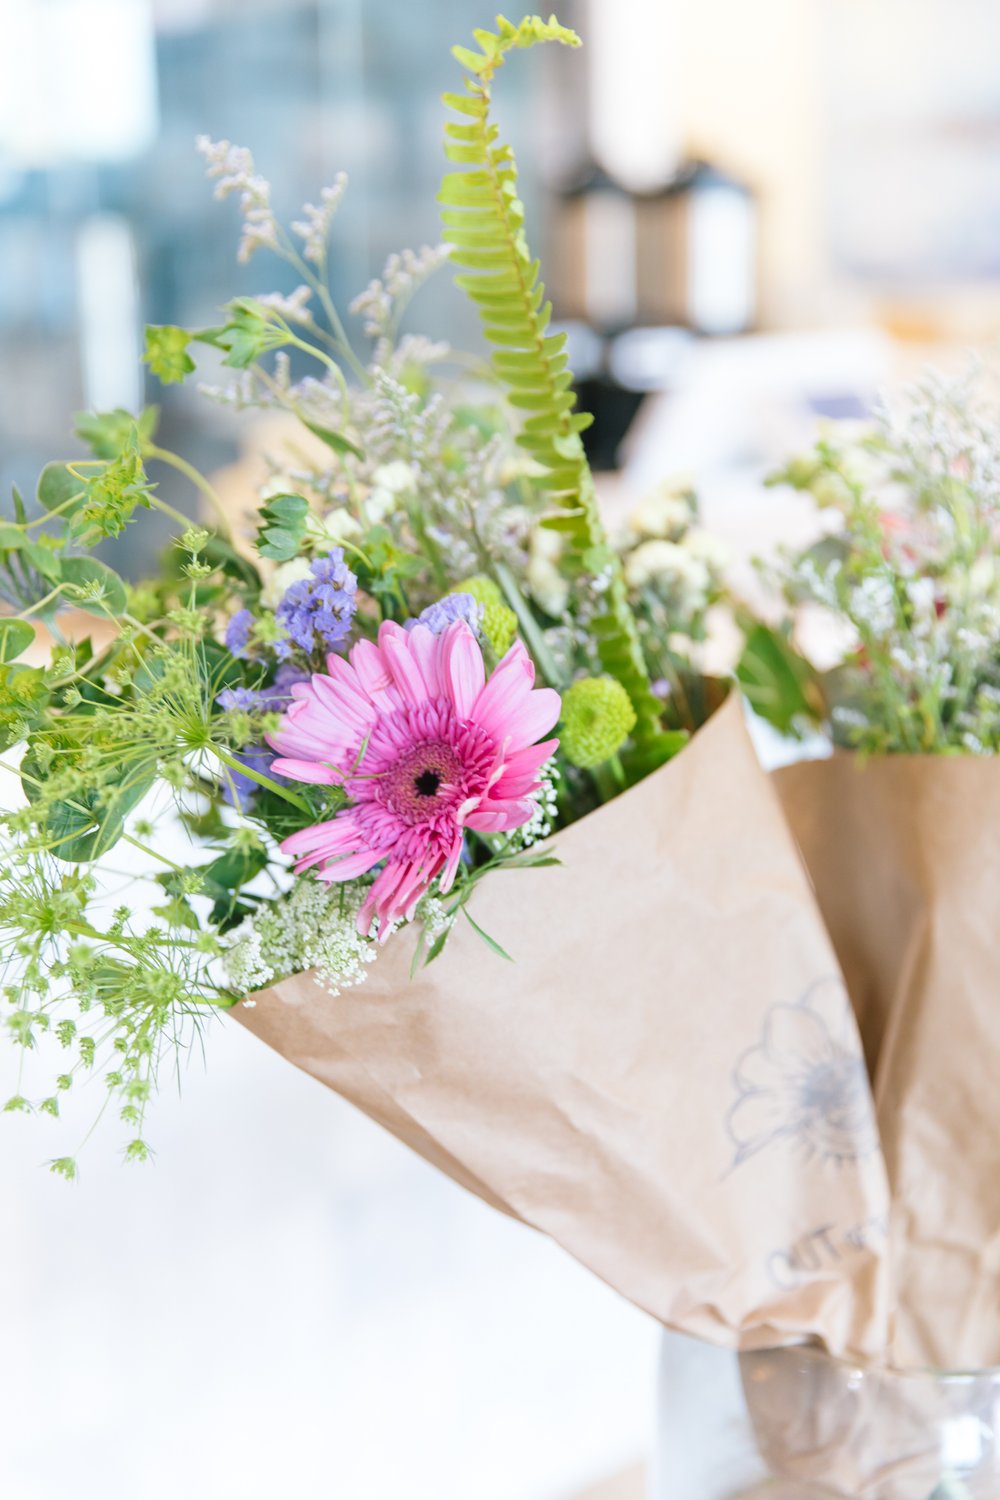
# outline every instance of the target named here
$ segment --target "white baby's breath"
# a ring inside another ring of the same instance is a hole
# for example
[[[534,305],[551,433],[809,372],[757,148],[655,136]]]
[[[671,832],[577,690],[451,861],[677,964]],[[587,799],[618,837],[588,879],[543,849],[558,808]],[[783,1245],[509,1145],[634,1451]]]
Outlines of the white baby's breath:
[[[318,982],[333,995],[363,982],[376,955],[377,947],[357,930],[357,918],[369,887],[362,881],[329,886],[313,877],[299,879],[287,896],[262,907],[236,929],[224,959],[230,985],[243,995],[301,971],[316,969]]]

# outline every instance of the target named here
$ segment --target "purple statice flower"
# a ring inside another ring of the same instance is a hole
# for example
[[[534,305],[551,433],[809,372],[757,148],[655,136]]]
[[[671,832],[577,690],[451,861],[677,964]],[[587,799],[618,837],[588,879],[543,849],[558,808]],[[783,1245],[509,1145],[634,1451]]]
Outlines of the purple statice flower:
[[[225,711],[241,711],[252,712],[261,708],[263,703],[263,694],[258,690],[240,686],[233,688],[226,688],[216,696],[216,704]]]
[[[280,712],[292,701],[291,687],[296,683],[310,680],[310,673],[290,665],[283,665],[278,670],[272,683],[262,688],[235,687],[223,689],[216,697],[216,704],[225,711]],[[260,785],[252,777],[230,769],[223,791],[224,799],[242,812],[247,812]],[[237,761],[283,784],[286,778],[270,770],[276,754],[263,744],[252,744],[232,753]]]
[[[235,658],[245,658],[248,653],[250,633],[254,622],[252,613],[249,609],[243,608],[233,615],[227,625],[225,633],[225,643],[227,648]]]
[[[335,649],[343,644],[350,631],[356,607],[357,578],[345,563],[343,549],[335,547],[327,557],[315,559],[311,565],[311,577],[296,581],[289,586],[275,612],[277,619],[294,642],[307,652]]]
[[[261,789],[260,784],[252,776],[227,767],[225,773],[223,789],[223,799],[243,814],[249,811],[256,795]],[[232,755],[242,765],[266,775],[277,782],[283,782],[287,779],[275,774],[270,769],[274,756],[264,745],[250,745]]]
[[[278,668],[273,682],[259,691],[265,707],[267,711],[282,711],[292,699],[292,687],[299,683],[309,681],[312,675],[309,671],[286,663]]]
[[[404,628],[411,631],[417,623],[426,625],[434,635],[440,635],[450,624],[460,620],[467,624],[479,638],[483,617],[483,606],[471,594],[459,592],[447,595],[440,600],[424,609],[418,617],[407,621]]]

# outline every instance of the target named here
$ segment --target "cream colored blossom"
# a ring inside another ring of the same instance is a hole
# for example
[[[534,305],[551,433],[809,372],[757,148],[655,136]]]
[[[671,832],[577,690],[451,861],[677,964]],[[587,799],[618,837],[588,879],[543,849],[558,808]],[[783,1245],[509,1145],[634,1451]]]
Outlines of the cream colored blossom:
[[[416,475],[411,465],[401,459],[377,467],[372,476],[372,487],[364,505],[369,521],[373,524],[379,524],[396,510],[402,496],[414,492],[416,488]]]
[[[525,575],[528,589],[540,608],[553,617],[560,617],[565,611],[569,596],[569,583],[558,565],[562,551],[562,542],[558,533],[550,528],[536,526],[531,533],[529,557]]]
[[[721,539],[710,532],[698,529],[689,532],[682,543],[685,549],[692,556],[705,564],[711,572],[717,574],[730,564],[732,555],[729,546]]]
[[[651,540],[643,543],[627,556],[624,563],[626,580],[631,589],[639,589],[654,584],[666,586],[678,595],[678,604],[694,609],[705,602],[711,585],[711,576],[705,562],[694,556],[684,546],[665,540]]]
[[[265,584],[261,592],[261,601],[266,608],[274,610],[279,605],[287,589],[294,583],[312,576],[310,559],[306,557],[298,557],[279,565]]]
[[[691,523],[694,513],[690,491],[675,485],[664,485],[645,497],[631,511],[628,518],[630,528],[635,535],[647,538],[677,540]]]
[[[328,548],[352,542],[362,534],[362,527],[354,515],[344,507],[336,507],[321,515],[310,513],[305,520],[304,533],[317,549]]]

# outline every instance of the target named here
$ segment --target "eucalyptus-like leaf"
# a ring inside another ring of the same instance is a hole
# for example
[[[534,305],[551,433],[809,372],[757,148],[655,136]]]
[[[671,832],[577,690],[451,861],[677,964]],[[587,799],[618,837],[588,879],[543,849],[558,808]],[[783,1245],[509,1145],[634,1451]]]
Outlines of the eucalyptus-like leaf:
[[[95,558],[89,557],[67,557],[62,560],[61,571],[63,580],[73,586],[73,591],[66,594],[66,601],[86,612],[104,617],[110,616],[121,616],[127,610],[127,589],[122,579],[107,565]],[[75,593],[77,589],[85,591],[80,594]]]
[[[35,629],[28,621],[5,619],[0,619],[0,664],[10,663],[22,655],[29,647],[35,639]]]
[[[36,493],[39,504],[46,510],[52,511],[65,506],[61,514],[69,514],[85,501],[86,495],[86,487],[79,477],[72,473],[65,462],[51,462],[42,469],[37,485]],[[77,503],[73,505],[67,504],[75,498]]]

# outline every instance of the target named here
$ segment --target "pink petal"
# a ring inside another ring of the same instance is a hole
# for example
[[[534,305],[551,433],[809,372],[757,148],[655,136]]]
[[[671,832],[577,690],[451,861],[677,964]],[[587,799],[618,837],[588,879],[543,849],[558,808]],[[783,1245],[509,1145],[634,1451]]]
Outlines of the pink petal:
[[[482,691],[485,678],[485,668],[481,649],[471,629],[462,621],[457,621],[447,627],[439,638],[441,673],[458,718],[463,721],[473,716],[473,707]]]
[[[351,743],[336,742],[331,735],[320,738],[304,731],[298,726],[285,723],[276,731],[266,733],[265,738],[270,747],[282,756],[302,761],[312,761],[322,764],[339,764],[350,757]]]
[[[439,639],[427,626],[418,624],[408,633],[411,653],[417,662],[431,698],[438,698],[446,695],[446,688],[441,671],[441,656]]]
[[[349,737],[361,740],[369,733],[376,719],[376,713],[369,699],[346,684],[339,683],[321,674],[317,674],[311,679],[317,703],[330,718],[339,738],[343,739]]]
[[[319,848],[326,854],[357,849],[363,838],[356,820],[348,810],[328,820],[297,831],[284,839],[279,846],[283,853],[293,856]]]
[[[551,739],[508,754],[505,759],[500,776],[491,789],[491,794],[496,798],[525,795],[523,792],[512,792],[509,787],[523,782],[534,783],[539,769],[552,755],[558,746],[558,739]]]
[[[350,661],[334,653],[329,653],[327,657],[327,676],[344,692],[365,701],[366,695],[360,682],[355,668]],[[312,681],[315,682],[317,677],[323,674],[314,674]]]
[[[339,882],[353,879],[371,870],[384,857],[379,852],[368,849],[363,849],[349,855],[335,857],[332,862],[324,865],[318,873],[320,878],[328,882]]]
[[[428,701],[428,688],[416,657],[411,651],[410,636],[393,622],[384,622],[379,631],[379,648],[392,673],[394,682],[404,702],[415,708]]]
[[[475,831],[491,833],[509,831],[521,826],[532,817],[536,806],[531,799],[523,799],[502,804],[498,807],[492,804],[486,804],[479,810],[469,815],[466,821],[467,826]]]
[[[415,906],[443,864],[442,858],[436,858],[428,865],[404,861],[389,861],[383,871],[377,876],[358,919],[358,928],[364,935],[368,935],[373,917],[378,916],[380,924],[378,940],[381,945],[388,938],[390,923],[412,916]]]
[[[339,784],[343,778],[340,771],[330,766],[316,762],[284,757],[280,757],[272,762],[271,770],[291,780],[307,783],[328,785]]]
[[[540,789],[541,783],[534,774],[527,774],[523,776],[511,778],[503,777],[491,791],[486,805],[491,806],[504,802],[522,800],[527,797],[536,797]]]
[[[441,874],[439,888],[442,894],[446,894],[452,887],[460,861],[464,841],[460,833],[456,837]]]
[[[535,664],[523,642],[518,639],[511,646],[505,656],[497,666],[502,666],[510,660],[516,660],[520,662],[529,680],[529,685],[533,686],[536,678]]]
[[[499,743],[509,739],[517,749],[533,742],[553,727],[558,719],[561,708],[560,695],[551,689],[532,689],[533,668],[522,644],[518,641],[497,667],[476,700],[471,717]]]
[[[402,700],[394,685],[392,675],[380,648],[368,639],[360,639],[350,652],[350,660],[356,672],[361,687],[375,707],[382,713],[388,713],[402,705]]]
[[[378,916],[380,925],[378,940],[381,945],[388,936],[388,925],[402,915],[395,907],[395,897],[406,868],[403,863],[390,861],[376,878],[364,906],[359,914],[358,927],[366,936],[369,931],[373,917]]]

